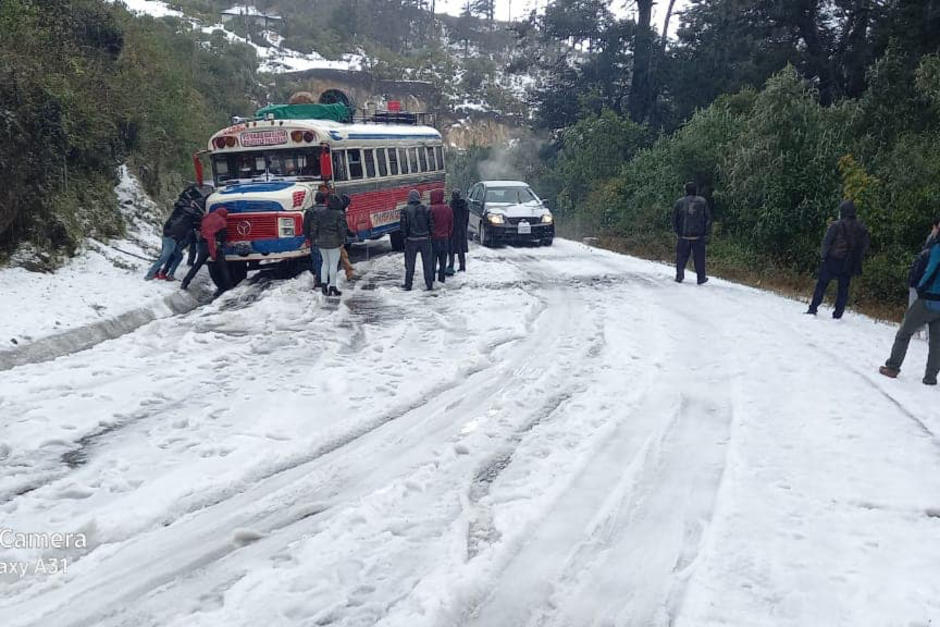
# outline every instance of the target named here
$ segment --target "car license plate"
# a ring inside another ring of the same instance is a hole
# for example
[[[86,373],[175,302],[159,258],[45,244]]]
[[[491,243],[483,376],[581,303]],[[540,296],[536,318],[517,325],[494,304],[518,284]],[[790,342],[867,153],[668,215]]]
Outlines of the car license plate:
[[[518,224],[518,233],[521,235],[526,235],[531,234],[531,224],[525,221],[523,221]]]

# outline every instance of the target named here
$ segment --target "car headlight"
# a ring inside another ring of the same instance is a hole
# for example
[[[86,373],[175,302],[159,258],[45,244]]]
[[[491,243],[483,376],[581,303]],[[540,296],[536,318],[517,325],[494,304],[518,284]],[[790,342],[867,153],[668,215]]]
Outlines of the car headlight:
[[[551,213],[547,213],[542,216],[541,221],[543,223],[553,223],[553,217]]]
[[[505,223],[505,217],[501,214],[488,214],[487,217],[491,224],[501,224]]]
[[[282,217],[278,219],[279,235],[281,237],[293,237],[295,234],[295,222],[293,217],[287,218]]]

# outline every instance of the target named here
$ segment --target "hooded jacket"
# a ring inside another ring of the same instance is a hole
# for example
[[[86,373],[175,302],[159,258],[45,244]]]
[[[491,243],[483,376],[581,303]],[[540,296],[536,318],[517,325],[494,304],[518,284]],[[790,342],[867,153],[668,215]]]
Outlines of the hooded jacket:
[[[430,195],[431,204],[430,209],[433,226],[431,237],[436,240],[450,239],[453,233],[454,227],[454,216],[452,208],[444,202],[444,190],[433,190]]]
[[[840,219],[829,226],[822,242],[821,256],[823,261],[841,262],[841,272],[853,276],[860,275],[862,271],[862,262],[870,244],[870,238],[867,228],[857,218],[857,210],[852,200],[846,200],[839,204]]]
[[[201,235],[206,241],[208,245],[210,257],[216,261],[219,252],[218,245],[226,240],[226,231],[228,211],[225,209],[220,209],[210,213],[202,219],[201,228]]]
[[[453,234],[451,244],[451,251],[455,253],[464,253],[468,252],[468,234],[469,212],[467,201],[463,198],[455,191],[452,195],[450,205],[453,211],[454,223]]]
[[[343,206],[343,201],[335,195],[329,195],[326,209],[314,212],[311,220],[310,233],[311,243],[322,249],[333,249],[342,247],[346,243],[347,225],[346,216]]]
[[[674,231],[679,238],[688,239],[697,239],[708,236],[711,226],[711,217],[707,202],[703,197],[695,195],[688,195],[677,200],[674,206],[673,219]]]
[[[408,197],[408,203],[405,208],[401,210],[400,227],[404,238],[411,240],[425,240],[430,238],[433,228],[433,219],[430,212],[426,206],[421,203],[420,198],[420,193],[416,190],[410,190]]]
[[[918,297],[927,301],[927,308],[933,311],[940,311],[940,241],[935,240],[929,250],[929,259],[924,274],[917,287]]]

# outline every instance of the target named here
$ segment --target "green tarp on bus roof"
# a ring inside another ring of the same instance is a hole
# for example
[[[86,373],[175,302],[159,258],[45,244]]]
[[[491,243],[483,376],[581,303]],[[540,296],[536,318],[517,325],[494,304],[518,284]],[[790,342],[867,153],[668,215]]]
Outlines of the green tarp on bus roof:
[[[269,105],[255,112],[258,118],[265,119],[270,115],[275,119],[306,119],[329,120],[340,122],[348,121],[351,117],[349,109],[341,103],[333,104],[281,104]]]

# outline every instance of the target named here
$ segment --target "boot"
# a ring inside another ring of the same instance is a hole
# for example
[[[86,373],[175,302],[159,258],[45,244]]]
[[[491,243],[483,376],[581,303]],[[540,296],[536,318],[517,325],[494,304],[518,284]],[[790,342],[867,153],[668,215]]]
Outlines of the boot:
[[[330,296],[338,297],[342,295],[342,292],[335,287],[336,286],[331,286],[328,291]]]
[[[328,286],[324,284],[325,285],[321,285],[321,291],[324,296],[328,296],[329,294],[328,290]]]
[[[887,366],[881,366],[879,369],[879,373],[886,377],[894,379],[898,377],[899,370],[894,369]]]
[[[166,275],[161,271],[155,275],[155,278],[158,280],[166,280]]]
[[[923,379],[923,384],[930,386],[937,386],[937,375],[926,375]]]

